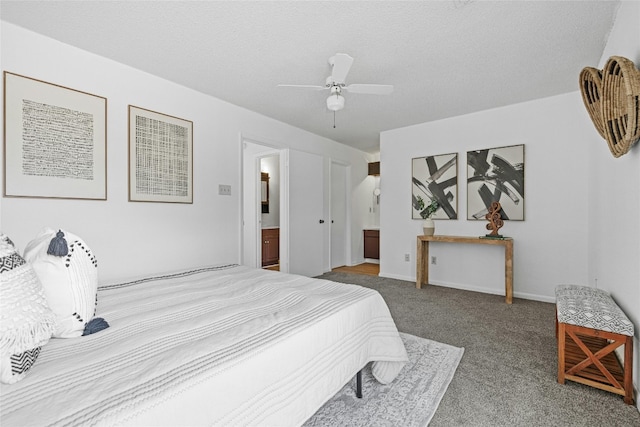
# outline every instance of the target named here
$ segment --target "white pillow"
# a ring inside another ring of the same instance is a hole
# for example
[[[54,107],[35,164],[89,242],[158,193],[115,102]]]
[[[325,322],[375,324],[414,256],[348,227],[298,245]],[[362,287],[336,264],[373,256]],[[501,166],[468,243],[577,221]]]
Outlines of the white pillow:
[[[24,252],[24,258],[31,263],[42,284],[49,305],[56,316],[56,328],[53,336],[59,338],[70,338],[82,336],[86,324],[94,317],[97,300],[97,260],[85,242],[74,234],[61,230],[68,252],[64,256],[51,255],[47,253],[52,240],[59,231],[47,228],[28,244]]]
[[[9,238],[0,232],[0,382],[9,384],[14,383],[23,378],[35,362],[40,352],[41,347],[49,341],[55,327],[55,317],[48,305],[41,285],[36,274],[29,264],[22,258]]]

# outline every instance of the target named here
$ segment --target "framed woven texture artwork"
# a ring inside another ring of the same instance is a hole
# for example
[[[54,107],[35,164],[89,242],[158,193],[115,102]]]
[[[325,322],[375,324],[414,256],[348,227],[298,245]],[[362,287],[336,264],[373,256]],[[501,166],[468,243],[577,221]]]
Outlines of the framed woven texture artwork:
[[[193,203],[193,122],[130,105],[129,110],[129,201],[180,203]]]
[[[467,152],[467,220],[485,220],[485,216],[493,202],[499,202],[501,206],[501,216],[503,220],[524,220],[524,145],[509,146],[471,151]]]

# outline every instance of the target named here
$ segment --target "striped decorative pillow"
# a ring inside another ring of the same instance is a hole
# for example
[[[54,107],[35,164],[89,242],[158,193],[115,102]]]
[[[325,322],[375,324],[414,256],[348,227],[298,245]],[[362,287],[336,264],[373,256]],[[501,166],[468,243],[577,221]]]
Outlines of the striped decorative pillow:
[[[0,381],[9,384],[14,383],[22,379],[35,362],[40,352],[40,348],[49,341],[55,327],[55,318],[47,303],[41,284],[34,270],[17,251],[10,239],[5,235],[0,233]]]

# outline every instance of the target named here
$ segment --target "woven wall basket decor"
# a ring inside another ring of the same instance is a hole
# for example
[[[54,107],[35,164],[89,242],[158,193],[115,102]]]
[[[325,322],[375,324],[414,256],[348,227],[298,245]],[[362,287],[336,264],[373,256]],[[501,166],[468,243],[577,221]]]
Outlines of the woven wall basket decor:
[[[614,157],[619,157],[627,153],[633,144],[640,140],[640,71],[634,65],[632,61],[620,56],[612,56],[607,62],[602,71],[589,67],[584,68],[579,77],[582,96],[586,108],[596,129],[607,142],[610,150]]]
[[[581,90],[583,101],[591,119],[599,134],[606,139],[604,128],[604,123],[602,117],[602,104],[601,99],[602,93],[602,72],[596,68],[590,67],[585,67],[580,74]]]

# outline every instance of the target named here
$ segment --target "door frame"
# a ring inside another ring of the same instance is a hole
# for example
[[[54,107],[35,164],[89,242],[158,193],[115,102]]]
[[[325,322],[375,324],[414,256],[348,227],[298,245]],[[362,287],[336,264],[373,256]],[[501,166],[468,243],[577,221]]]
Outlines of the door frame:
[[[282,154],[284,147],[279,143],[241,133],[239,139],[241,165],[240,170],[241,193],[239,198],[241,221],[239,256],[240,264],[246,265],[257,268],[262,268],[261,251],[261,211],[260,174],[260,158],[278,155],[280,163],[280,175],[282,176]],[[282,199],[284,198],[282,177],[280,181],[280,227],[282,231],[283,223]],[[258,148],[256,152],[247,155],[246,143]],[[248,241],[247,232],[247,227],[251,227],[251,233],[255,236]],[[284,242],[280,238],[280,256],[282,261]],[[251,183],[248,183],[244,172],[251,174]],[[286,270],[284,269],[281,261],[280,271],[288,272],[288,258]],[[245,196],[250,197],[251,202],[249,207]],[[288,249],[283,252],[288,253]]]

